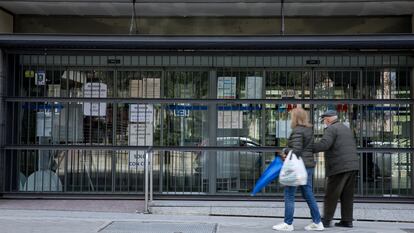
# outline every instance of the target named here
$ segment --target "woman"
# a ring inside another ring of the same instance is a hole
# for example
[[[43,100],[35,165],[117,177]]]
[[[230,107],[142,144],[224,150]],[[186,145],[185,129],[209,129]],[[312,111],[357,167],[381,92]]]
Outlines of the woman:
[[[310,213],[312,217],[312,223],[306,226],[304,230],[315,231],[319,231],[324,230],[319,211],[312,189],[312,184],[314,169],[316,163],[312,153],[313,145],[313,131],[312,126],[309,122],[309,117],[307,112],[301,108],[296,108],[291,111],[291,117],[292,121],[291,124],[292,132],[288,140],[288,147],[283,149],[283,157],[285,157],[291,149],[294,154],[301,157],[306,167],[308,177],[306,185],[299,186],[303,196],[307,203],[310,209]],[[297,187],[293,186],[285,186],[284,194],[285,198],[285,215],[283,223],[273,226],[273,230],[284,231],[293,231],[294,229],[293,224],[295,192]]]

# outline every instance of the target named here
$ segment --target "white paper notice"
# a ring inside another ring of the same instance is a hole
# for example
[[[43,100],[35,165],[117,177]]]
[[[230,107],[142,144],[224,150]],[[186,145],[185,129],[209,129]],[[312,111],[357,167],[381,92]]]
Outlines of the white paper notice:
[[[103,83],[85,83],[83,92],[85,98],[107,98],[107,85]],[[84,115],[87,116],[106,116],[106,103],[86,103],[88,102],[84,103]]]
[[[134,124],[129,124],[128,131],[128,145],[137,146],[153,146],[153,123],[138,124]],[[145,151],[129,151],[129,166],[134,167],[138,170],[144,170],[145,160]]]
[[[217,96],[218,98],[229,99],[235,99],[236,97],[236,82],[237,78],[235,77],[218,77]]]
[[[153,105],[147,104],[130,104],[129,111],[129,116],[130,122],[153,122],[154,110]]]

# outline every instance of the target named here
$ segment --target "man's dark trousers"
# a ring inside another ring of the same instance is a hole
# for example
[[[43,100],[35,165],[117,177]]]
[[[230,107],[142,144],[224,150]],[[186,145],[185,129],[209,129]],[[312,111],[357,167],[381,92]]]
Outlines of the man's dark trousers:
[[[324,221],[330,221],[333,219],[337,204],[339,198],[340,199],[341,205],[341,220],[346,221],[353,222],[353,206],[355,183],[356,175],[357,171],[351,171],[333,175],[328,177],[324,200]]]

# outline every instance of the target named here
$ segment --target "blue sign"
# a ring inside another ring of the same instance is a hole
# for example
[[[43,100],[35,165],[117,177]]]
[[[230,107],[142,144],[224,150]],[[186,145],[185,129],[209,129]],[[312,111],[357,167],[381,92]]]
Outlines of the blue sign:
[[[256,106],[258,105],[254,106],[217,106],[217,110],[222,111],[259,111],[263,109],[263,107],[261,106]],[[166,107],[168,109],[166,110],[177,111],[181,110],[194,111],[206,111],[208,110],[208,106],[201,106],[183,105],[170,105]]]
[[[200,106],[184,105],[171,105],[167,106],[167,109],[170,110],[198,110],[205,111],[209,108],[206,106]]]
[[[216,108],[220,111],[257,111],[262,110],[262,106],[219,106]]]
[[[182,109],[175,109],[174,111],[174,115],[178,117],[188,117],[190,112],[190,110]]]
[[[402,107],[386,106],[370,106],[366,108],[368,109],[366,110],[373,111],[400,111],[407,110],[407,107]]]
[[[24,109],[28,109],[38,111],[51,111],[53,109],[60,111],[65,107],[61,104],[39,104],[31,103],[30,105],[27,103],[26,103],[22,105],[23,110]]]

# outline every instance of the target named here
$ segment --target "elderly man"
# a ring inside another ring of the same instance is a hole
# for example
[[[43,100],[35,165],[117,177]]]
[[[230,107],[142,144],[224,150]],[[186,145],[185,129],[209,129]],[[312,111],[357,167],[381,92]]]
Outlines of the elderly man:
[[[314,144],[313,153],[325,151],[325,165],[327,181],[324,200],[324,206],[323,221],[324,227],[330,227],[337,205],[338,199],[340,199],[341,205],[341,221],[335,224],[335,226],[344,227],[353,227],[353,209],[354,191],[356,175],[359,168],[359,161],[356,150],[356,145],[353,134],[350,128],[342,123],[339,122],[336,111],[332,110],[327,110],[321,117],[325,127],[324,135],[320,141]]]

